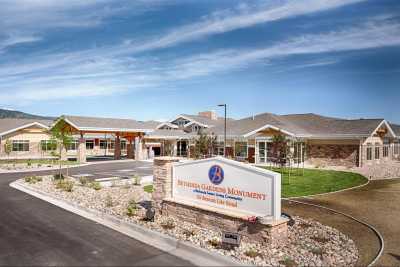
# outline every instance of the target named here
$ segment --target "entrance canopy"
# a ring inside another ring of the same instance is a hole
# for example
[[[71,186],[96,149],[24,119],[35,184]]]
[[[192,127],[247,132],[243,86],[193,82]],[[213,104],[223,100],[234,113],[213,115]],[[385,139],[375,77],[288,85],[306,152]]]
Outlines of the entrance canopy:
[[[78,134],[81,136],[78,154],[78,161],[82,162],[86,162],[86,155],[84,139],[84,134],[111,134],[116,136],[114,159],[119,159],[121,155],[120,146],[120,138],[124,138],[128,140],[127,148],[128,158],[134,158],[133,145],[133,140],[135,140],[136,150],[138,152],[141,148],[141,138],[147,133],[152,132],[156,125],[152,122],[144,122],[128,119],[102,118],[92,117],[70,116],[61,116],[53,125],[51,128],[60,127],[62,131],[68,132],[73,135]]]

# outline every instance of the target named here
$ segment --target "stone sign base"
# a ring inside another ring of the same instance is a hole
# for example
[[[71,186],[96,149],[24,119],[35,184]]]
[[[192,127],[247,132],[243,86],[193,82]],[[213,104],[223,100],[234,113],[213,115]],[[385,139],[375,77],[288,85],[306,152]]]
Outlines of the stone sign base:
[[[163,216],[171,216],[183,221],[189,222],[201,227],[223,232],[231,232],[240,234],[243,241],[253,243],[272,244],[276,242],[285,242],[287,239],[288,229],[287,225],[288,221],[286,218],[279,221],[271,222],[260,222],[252,223],[247,220],[247,218],[223,214],[208,210],[191,206],[176,201],[172,200],[164,200],[162,203],[162,207],[160,211]]]

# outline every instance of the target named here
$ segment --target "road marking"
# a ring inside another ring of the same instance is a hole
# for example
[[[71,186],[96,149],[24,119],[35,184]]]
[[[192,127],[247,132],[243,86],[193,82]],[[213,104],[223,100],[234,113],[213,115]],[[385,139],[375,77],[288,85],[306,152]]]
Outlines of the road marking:
[[[79,174],[75,175],[72,176],[76,177],[91,177],[95,175],[92,174]]]

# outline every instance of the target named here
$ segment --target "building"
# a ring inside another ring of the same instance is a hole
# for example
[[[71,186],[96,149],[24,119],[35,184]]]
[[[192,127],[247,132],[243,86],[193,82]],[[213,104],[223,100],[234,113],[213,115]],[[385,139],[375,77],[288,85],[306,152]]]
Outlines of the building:
[[[18,119],[0,119],[0,158],[8,158],[12,159],[19,158],[38,158],[49,157],[52,150],[52,147],[48,131],[52,121],[48,120]],[[8,140],[11,146],[11,150],[9,154],[6,153],[5,145]]]
[[[320,116],[315,114],[302,114],[280,115],[265,113],[239,120],[229,121],[227,125],[227,141],[226,155],[234,159],[259,164],[266,164],[272,160],[272,139],[274,135],[281,134],[287,137],[291,142],[292,160],[296,163],[305,163],[315,166],[336,166],[357,167],[398,159],[399,155],[399,143],[400,135],[398,126],[393,130],[391,125],[383,119],[364,119],[350,120]],[[220,125],[210,130],[218,136],[219,147],[223,146],[224,127]]]
[[[146,121],[146,122],[127,119],[87,117],[75,116],[62,116],[55,121],[12,119],[0,119],[0,158],[50,158],[54,149],[49,132],[52,127],[61,123],[65,130],[73,134],[74,141],[62,155],[62,159],[73,158],[85,163],[87,157],[112,157],[116,159],[123,157],[138,159],[150,159],[157,156],[174,156],[190,158],[194,156],[194,145],[199,131],[216,135],[217,143],[213,150],[215,155],[223,155],[240,161],[259,164],[267,164],[273,160],[273,136],[280,134],[285,136],[290,142],[290,163],[298,164],[302,163],[312,166],[336,166],[357,167],[395,160],[400,160],[400,125],[392,124],[383,119],[363,119],[351,120],[321,116],[314,114],[302,114],[280,115],[265,113],[238,120],[227,119],[227,143],[224,147],[224,120],[211,111],[207,111],[194,115],[182,114],[167,122]],[[8,139],[13,148],[9,156],[5,152],[5,144]]]

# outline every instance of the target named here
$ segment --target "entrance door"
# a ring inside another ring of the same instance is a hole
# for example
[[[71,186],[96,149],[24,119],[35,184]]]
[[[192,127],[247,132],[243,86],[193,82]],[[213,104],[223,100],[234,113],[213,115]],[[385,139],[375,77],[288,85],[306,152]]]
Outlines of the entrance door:
[[[267,162],[267,142],[265,141],[257,141],[257,158],[257,164],[262,164]]]
[[[264,140],[257,140],[256,145],[256,164],[264,164],[268,162],[272,156],[271,154],[272,152],[272,144],[270,141]]]

